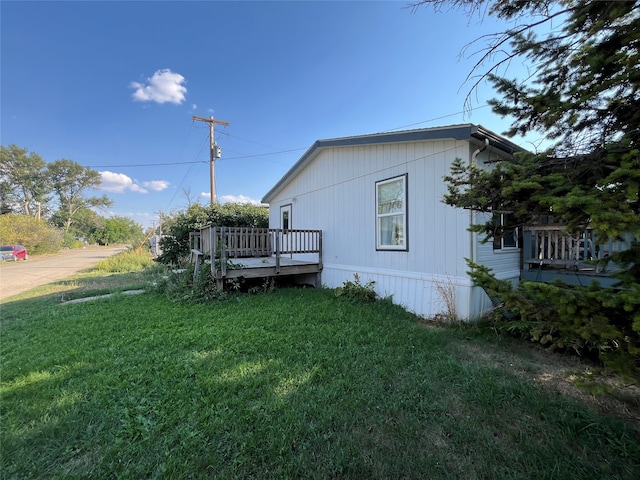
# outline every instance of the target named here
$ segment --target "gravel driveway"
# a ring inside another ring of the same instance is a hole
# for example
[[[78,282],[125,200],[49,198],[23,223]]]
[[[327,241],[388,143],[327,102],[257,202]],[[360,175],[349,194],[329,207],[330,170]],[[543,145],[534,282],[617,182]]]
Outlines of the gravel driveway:
[[[66,278],[82,270],[92,267],[101,260],[114,255],[124,250],[124,247],[89,247],[85,249],[66,250],[54,255],[30,256],[28,261],[8,262],[1,262],[0,267],[0,301],[39,286]]]

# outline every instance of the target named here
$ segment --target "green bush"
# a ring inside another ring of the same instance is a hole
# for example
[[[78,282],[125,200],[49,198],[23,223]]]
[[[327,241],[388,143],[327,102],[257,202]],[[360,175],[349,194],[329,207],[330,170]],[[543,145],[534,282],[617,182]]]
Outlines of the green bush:
[[[375,282],[371,280],[362,285],[359,275],[355,272],[353,281],[345,281],[341,287],[337,287],[334,291],[336,296],[348,299],[354,302],[369,303],[374,302],[379,298],[374,289]]]
[[[96,266],[96,270],[106,273],[129,273],[141,271],[155,264],[150,252],[127,251],[105,259],[99,262]]]
[[[101,226],[97,227],[91,236],[92,240],[102,245],[117,244],[126,244],[139,245],[144,238],[143,228],[130,218],[119,216],[115,216],[104,219]]]
[[[497,280],[488,268],[475,264],[470,264],[473,269],[470,274],[475,283],[483,288],[490,297],[501,303],[493,318],[496,329],[538,343],[552,349],[571,351],[599,360],[606,367],[630,379],[640,381],[640,292],[637,287],[624,289],[602,288],[594,284],[587,287],[570,286],[558,281],[550,284],[533,282],[522,282],[514,289],[508,281]]]
[[[163,228],[166,234],[161,241],[162,254],[158,257],[158,261],[167,264],[179,266],[183,264],[183,259],[189,257],[189,234],[209,225],[222,226],[236,226],[260,228],[267,228],[269,224],[269,213],[267,208],[246,204],[225,203],[227,204],[216,204],[204,206],[199,204],[194,204],[186,210],[168,218],[163,224]]]
[[[208,264],[201,265],[198,275],[193,276],[195,267],[192,263],[184,269],[176,270],[170,272],[156,285],[156,289],[165,295],[174,302],[186,302],[203,303],[209,301],[226,299],[227,295],[224,291],[217,288],[216,281],[212,275]]]
[[[63,242],[63,234],[61,230],[48,224],[45,220],[26,215],[9,213],[9,214],[0,215],[0,242],[4,244],[20,244],[25,246],[30,254],[56,253],[62,248]]]
[[[78,240],[75,237],[74,233],[70,231],[66,231],[62,230],[62,247],[72,249],[77,248],[77,244]]]

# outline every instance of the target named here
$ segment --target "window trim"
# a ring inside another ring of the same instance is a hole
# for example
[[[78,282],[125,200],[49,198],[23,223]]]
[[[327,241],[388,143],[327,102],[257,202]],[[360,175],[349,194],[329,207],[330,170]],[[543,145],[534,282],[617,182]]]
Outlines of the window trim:
[[[494,236],[493,241],[493,251],[515,251],[521,248],[521,241],[520,228],[516,227],[511,231],[516,233],[513,238],[515,239],[515,245],[504,245],[505,236]],[[494,219],[494,223],[498,228],[502,229],[502,227],[505,223],[505,216],[510,214],[507,212],[493,212]],[[499,222],[497,224],[495,219]]]
[[[291,228],[292,206],[290,202],[289,204],[285,204],[280,206],[280,227],[285,235]],[[287,223],[285,227],[284,223],[284,214],[287,213]]]
[[[408,214],[409,216],[408,201],[409,194],[408,189],[408,173],[403,174],[381,180],[375,182],[375,233],[376,251],[409,251],[409,229]],[[399,245],[388,245],[382,244],[380,236],[381,232],[381,227],[380,222],[382,218],[393,215],[398,215],[398,213],[388,214],[379,214],[378,210],[379,206],[378,202],[379,188],[382,185],[393,182],[401,180],[404,191],[403,209],[401,214],[403,218],[403,243]]]

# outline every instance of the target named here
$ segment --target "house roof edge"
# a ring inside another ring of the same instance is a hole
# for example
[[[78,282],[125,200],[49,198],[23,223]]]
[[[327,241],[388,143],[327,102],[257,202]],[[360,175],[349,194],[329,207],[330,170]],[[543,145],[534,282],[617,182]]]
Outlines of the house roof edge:
[[[329,139],[317,140],[263,197],[261,203],[268,203],[303,168],[324,148],[371,145],[376,144],[407,142],[448,139],[469,141],[475,139],[483,143],[488,140],[490,145],[512,155],[514,153],[525,149],[503,137],[479,125],[469,123],[431,128],[379,133]]]

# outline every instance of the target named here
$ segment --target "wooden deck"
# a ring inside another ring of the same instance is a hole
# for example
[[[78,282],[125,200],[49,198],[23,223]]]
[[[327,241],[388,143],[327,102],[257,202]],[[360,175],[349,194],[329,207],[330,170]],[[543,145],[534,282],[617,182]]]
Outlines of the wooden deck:
[[[318,230],[290,230],[259,228],[207,226],[191,234],[191,261],[196,264],[196,271],[207,262],[219,288],[223,288],[225,280],[243,278],[265,278],[306,275],[314,276],[314,284],[319,285],[322,268],[322,232]]]
[[[577,236],[568,234],[562,226],[554,225],[529,227],[524,233],[523,239],[522,280],[547,282],[558,279],[570,284],[579,285],[588,285],[594,280],[604,286],[611,286],[618,281],[611,275],[620,270],[620,266],[610,262],[605,265],[598,261],[603,259],[615,253],[629,249],[632,241],[632,235],[626,235],[622,240],[599,243],[592,229],[585,230],[582,234]]]
[[[288,258],[280,258],[279,266],[275,255],[268,257],[244,258],[236,260],[232,260],[233,268],[227,266],[224,278],[260,278],[280,276],[308,274],[312,274],[319,273],[321,270],[319,262],[299,260]]]

